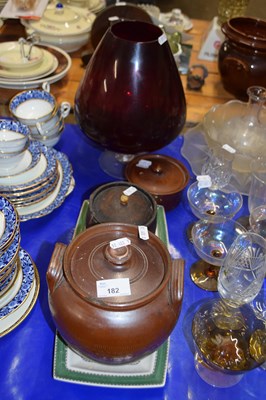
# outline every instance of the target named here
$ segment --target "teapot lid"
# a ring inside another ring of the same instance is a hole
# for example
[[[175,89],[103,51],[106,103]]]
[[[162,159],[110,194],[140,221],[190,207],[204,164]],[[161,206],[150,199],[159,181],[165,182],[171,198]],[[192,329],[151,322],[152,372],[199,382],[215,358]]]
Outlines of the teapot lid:
[[[83,299],[100,307],[118,307],[135,308],[137,304],[143,304],[156,297],[169,281],[171,268],[171,261],[169,253],[163,242],[151,231],[147,240],[140,239],[137,226],[118,223],[103,223],[91,227],[80,234],[69,244],[64,255],[63,266],[65,277],[71,287]],[[121,287],[121,279],[126,286]],[[102,289],[103,284],[107,284],[107,288]]]
[[[186,167],[181,162],[174,158],[169,156],[157,154],[138,155],[126,165],[125,174],[127,180],[135,184],[137,184],[143,187],[152,194],[166,195],[173,194],[182,190],[187,186],[189,179],[189,173]]]
[[[152,195],[140,187],[123,181],[124,182],[112,182],[99,187],[90,195],[90,211],[94,220],[99,223],[108,222],[119,222],[137,225],[145,225],[149,227],[156,217],[157,205]]]

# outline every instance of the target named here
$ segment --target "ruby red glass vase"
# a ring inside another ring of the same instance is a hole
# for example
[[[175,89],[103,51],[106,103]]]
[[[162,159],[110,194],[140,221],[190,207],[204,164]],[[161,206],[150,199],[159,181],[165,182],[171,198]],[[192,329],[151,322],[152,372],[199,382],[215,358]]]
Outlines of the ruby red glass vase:
[[[181,131],[184,125],[186,117],[186,103],[182,84],[177,67],[165,35],[159,27],[149,23],[138,21],[119,21],[110,27],[98,45],[88,65],[75,97],[75,116],[82,131],[94,142],[106,149],[114,152],[126,154],[135,154],[141,152],[150,152],[159,149],[173,141]]]

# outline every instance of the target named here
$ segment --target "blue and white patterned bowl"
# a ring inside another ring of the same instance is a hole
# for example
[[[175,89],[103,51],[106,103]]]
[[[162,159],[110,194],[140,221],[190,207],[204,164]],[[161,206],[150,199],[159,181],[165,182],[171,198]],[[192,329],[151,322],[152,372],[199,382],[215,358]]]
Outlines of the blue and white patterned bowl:
[[[56,101],[54,96],[47,91],[39,89],[34,89],[30,90],[21,92],[13,97],[9,104],[9,109],[14,118],[18,119],[22,123],[28,125],[34,125],[39,122],[40,123],[47,120],[51,119],[57,110]]]
[[[26,125],[22,124],[18,121],[4,119],[0,119],[0,153],[3,155],[10,155],[24,151],[29,138],[30,132],[29,128]]]

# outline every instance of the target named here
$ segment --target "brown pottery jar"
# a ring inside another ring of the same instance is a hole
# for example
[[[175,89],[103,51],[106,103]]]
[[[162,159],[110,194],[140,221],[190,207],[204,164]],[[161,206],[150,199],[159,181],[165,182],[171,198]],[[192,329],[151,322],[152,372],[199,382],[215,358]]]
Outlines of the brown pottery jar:
[[[105,363],[114,364],[120,364],[134,361],[153,352],[166,341],[176,324],[180,313],[183,295],[184,267],[184,261],[180,259],[172,261],[166,246],[156,235],[150,232],[148,240],[141,240],[138,235],[138,229],[135,225],[115,223],[104,223],[92,226],[77,236],[68,246],[58,243],[55,248],[47,273],[47,280],[49,291],[49,305],[56,327],[63,338],[72,349],[83,356]],[[130,290],[119,293],[118,279],[125,278],[128,282]],[[111,243],[126,238],[131,242],[119,248],[112,248]],[[109,281],[114,282],[112,287],[102,295],[98,290]]]
[[[224,88],[230,93],[240,100],[247,100],[247,89],[252,86],[259,86],[266,87],[266,21],[248,17],[237,17],[229,20],[222,25],[222,30],[226,38],[222,44],[218,56],[218,66]]]

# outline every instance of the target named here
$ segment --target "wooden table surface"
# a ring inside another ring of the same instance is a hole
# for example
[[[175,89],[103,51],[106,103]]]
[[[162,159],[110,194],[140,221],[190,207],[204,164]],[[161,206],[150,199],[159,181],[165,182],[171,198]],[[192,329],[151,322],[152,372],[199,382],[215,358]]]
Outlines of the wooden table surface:
[[[190,62],[190,66],[196,64],[201,64],[205,65],[209,73],[204,85],[200,91],[187,90],[187,75],[182,75],[181,77],[185,93],[187,104],[187,121],[196,123],[200,122],[205,113],[210,109],[212,105],[225,102],[233,98],[229,93],[225,91],[222,85],[218,71],[217,62],[212,62],[198,59],[198,55],[201,45],[203,36],[208,29],[211,21],[193,20],[193,28],[188,32],[193,38],[185,43],[192,44],[192,52]],[[69,101],[73,108],[75,94],[81,79],[84,73],[84,67],[81,58],[81,54],[85,51],[90,48],[89,42],[88,45],[76,52],[70,54],[72,61],[72,65],[66,76],[58,82],[51,85],[51,93],[54,94],[58,102],[65,101]],[[15,40],[22,36],[26,37],[24,29],[18,20],[6,20],[0,31],[0,41]],[[4,116],[8,115],[8,104],[13,95],[22,90],[6,89],[0,88],[0,114]],[[68,118],[67,122],[75,122],[73,112]]]

